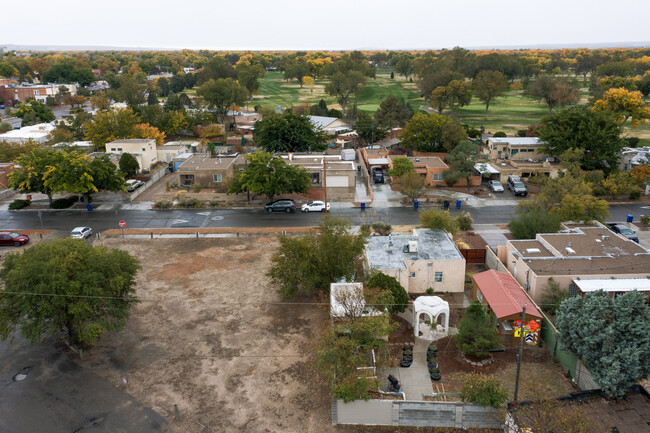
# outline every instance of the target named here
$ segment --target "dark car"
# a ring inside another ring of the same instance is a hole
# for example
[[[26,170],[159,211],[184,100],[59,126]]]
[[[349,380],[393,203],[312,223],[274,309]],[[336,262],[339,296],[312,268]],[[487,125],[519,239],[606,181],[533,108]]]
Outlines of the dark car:
[[[382,172],[376,172],[374,175],[374,183],[384,183],[384,177]]]
[[[272,202],[266,204],[265,207],[266,212],[270,213],[275,212],[295,212],[296,208],[294,200],[288,199],[279,199]]]
[[[24,245],[29,242],[29,236],[13,232],[3,231],[0,234],[0,245],[7,245],[20,246]]]
[[[635,231],[628,227],[622,224],[609,224],[609,228],[615,233],[621,234],[623,236],[639,244],[639,239]]]

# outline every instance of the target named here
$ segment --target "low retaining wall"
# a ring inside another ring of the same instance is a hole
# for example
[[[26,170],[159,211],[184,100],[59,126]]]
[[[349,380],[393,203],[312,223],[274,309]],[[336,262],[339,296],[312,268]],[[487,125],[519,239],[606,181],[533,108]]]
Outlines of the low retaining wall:
[[[0,200],[4,200],[16,194],[16,191],[12,189],[8,189],[0,191]]]
[[[461,402],[439,402],[417,401],[383,400],[359,400],[346,403],[341,399],[333,399],[332,404],[332,424],[384,425],[397,426],[427,427],[476,428],[503,429],[503,412],[491,407],[486,407],[474,404]]]

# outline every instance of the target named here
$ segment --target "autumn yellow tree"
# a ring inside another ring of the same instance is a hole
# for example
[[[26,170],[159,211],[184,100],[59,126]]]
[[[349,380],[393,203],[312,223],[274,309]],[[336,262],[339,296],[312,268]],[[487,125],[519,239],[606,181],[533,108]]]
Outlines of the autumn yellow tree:
[[[641,92],[637,91],[629,91],[623,88],[611,88],[604,93],[603,97],[595,102],[593,109],[597,111],[607,111],[612,113],[619,124],[624,124],[627,120],[631,120],[631,127],[637,127],[647,122],[650,118],[650,108],[643,101]]]
[[[157,128],[147,123],[142,123],[135,125],[133,134],[134,138],[151,139],[155,139],[157,145],[164,145],[165,133],[161,131]]]
[[[640,183],[644,183],[650,179],[650,165],[642,164],[641,165],[637,165],[632,168],[630,174],[636,181]]]

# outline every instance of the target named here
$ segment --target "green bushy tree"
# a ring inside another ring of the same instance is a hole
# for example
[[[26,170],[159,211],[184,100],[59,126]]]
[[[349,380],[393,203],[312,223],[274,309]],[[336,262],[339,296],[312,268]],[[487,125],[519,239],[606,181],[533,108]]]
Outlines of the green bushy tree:
[[[500,345],[498,331],[495,325],[496,318],[493,312],[487,313],[484,306],[478,301],[472,301],[463,315],[458,327],[458,332],[455,337],[456,343],[460,350],[464,353],[472,356],[483,357],[489,354],[489,350],[497,348]]]

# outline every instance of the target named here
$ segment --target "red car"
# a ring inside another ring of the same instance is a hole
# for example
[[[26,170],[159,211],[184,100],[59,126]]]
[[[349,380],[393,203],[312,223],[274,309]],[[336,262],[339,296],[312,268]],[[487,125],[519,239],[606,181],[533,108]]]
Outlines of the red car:
[[[17,247],[24,245],[29,242],[29,236],[13,232],[3,231],[0,234],[0,245],[12,245]]]

